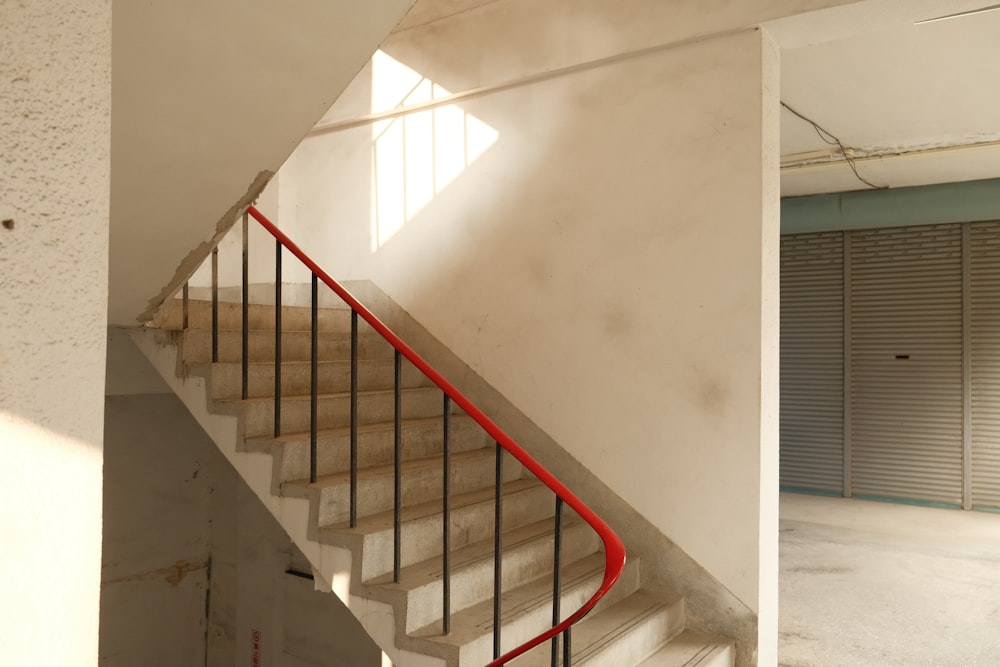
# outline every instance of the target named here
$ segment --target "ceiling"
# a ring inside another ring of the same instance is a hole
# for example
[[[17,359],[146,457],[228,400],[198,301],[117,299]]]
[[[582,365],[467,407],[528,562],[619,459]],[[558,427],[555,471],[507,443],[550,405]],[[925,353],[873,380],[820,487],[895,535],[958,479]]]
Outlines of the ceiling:
[[[855,167],[862,178],[881,188],[1000,177],[1000,14],[1000,9],[919,24],[915,22],[996,4],[983,0],[956,2],[909,0],[902,2],[869,2],[776,21],[765,26],[782,47],[781,100],[834,135],[855,158]],[[838,146],[822,139],[811,124],[783,108],[781,125],[782,195],[789,196],[870,188],[852,173]]]
[[[853,158],[858,173],[875,186],[897,187],[1000,177],[1000,31],[1000,9],[921,24],[915,22],[995,6],[1000,0],[846,0],[824,3],[797,3],[801,7],[828,4],[829,8],[763,23],[782,51],[781,100],[837,137]],[[838,148],[821,138],[811,124],[783,108],[781,128],[782,194],[790,196],[871,188],[856,176]],[[403,30],[492,3],[496,0],[419,0],[396,30]],[[794,5],[783,0],[758,1],[758,14]],[[724,13],[719,4],[714,4],[716,13]]]

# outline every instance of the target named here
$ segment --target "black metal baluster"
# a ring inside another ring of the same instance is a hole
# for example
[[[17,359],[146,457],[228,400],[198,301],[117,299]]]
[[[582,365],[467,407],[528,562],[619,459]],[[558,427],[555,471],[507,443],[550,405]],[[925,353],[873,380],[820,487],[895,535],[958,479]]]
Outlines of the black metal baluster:
[[[560,620],[561,585],[560,576],[561,544],[562,533],[561,532],[563,498],[556,496],[554,521],[553,586],[552,619],[553,627],[559,624]],[[558,663],[559,647],[559,638],[557,634],[552,640],[551,666],[555,667]]]
[[[318,315],[318,276],[313,272],[311,286],[311,384],[310,415],[310,482],[315,483],[317,479],[317,429],[318,397],[318,333],[317,329]]]
[[[212,330],[212,363],[218,362],[218,261],[218,247],[212,249],[211,269],[212,267],[212,303],[211,308]]]
[[[450,601],[451,592],[450,579],[450,451],[449,443],[450,435],[450,421],[451,401],[448,395],[444,393],[443,402],[443,514],[442,519],[443,527],[443,615],[442,619],[444,635],[450,634],[451,626]]]
[[[493,659],[499,658],[501,650],[501,621],[502,607],[501,603],[502,587],[502,555],[503,551],[502,540],[503,521],[502,514],[502,504],[503,457],[504,449],[496,442],[495,485],[495,519],[494,524],[495,528],[494,543],[494,597],[493,620]]]
[[[275,333],[274,396],[274,437],[279,437],[281,433],[281,404],[282,382],[281,378],[282,356],[282,246],[280,241],[276,240],[275,271]]]
[[[242,221],[242,329],[241,376],[241,397],[245,400],[248,396],[248,378],[249,362],[248,358],[249,346],[249,320],[248,316],[249,308],[248,263],[248,214],[245,210]]]
[[[393,581],[398,584],[400,580],[401,558],[401,507],[402,495],[401,472],[401,353],[395,349],[394,354],[394,511],[394,530],[393,547],[394,551],[393,570]]]
[[[568,626],[564,632],[563,645],[563,667],[571,667],[571,636],[572,626]]]
[[[350,416],[350,525],[353,529],[357,524],[358,446],[358,420],[357,416],[358,406],[358,313],[352,309],[351,314],[351,339]]]
[[[187,330],[189,327],[189,282],[186,281],[183,286],[182,293],[182,330]]]

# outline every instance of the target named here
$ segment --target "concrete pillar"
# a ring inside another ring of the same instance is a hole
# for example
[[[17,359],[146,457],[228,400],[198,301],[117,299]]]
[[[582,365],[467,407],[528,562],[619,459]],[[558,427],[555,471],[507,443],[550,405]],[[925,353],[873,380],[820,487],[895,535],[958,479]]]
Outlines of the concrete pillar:
[[[0,3],[0,279],[0,540],[0,653],[3,664],[48,666],[97,665],[101,556],[103,396],[105,369],[109,203],[111,64],[111,0],[34,0]]]

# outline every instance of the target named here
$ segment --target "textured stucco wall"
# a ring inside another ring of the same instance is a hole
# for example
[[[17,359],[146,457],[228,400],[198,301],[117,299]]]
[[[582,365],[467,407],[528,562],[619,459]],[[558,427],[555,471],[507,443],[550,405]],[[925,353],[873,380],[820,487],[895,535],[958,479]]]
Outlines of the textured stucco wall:
[[[0,453],[5,464],[0,468],[0,571],[6,573],[0,586],[0,662],[13,665],[94,665],[97,661],[101,526],[103,395],[106,333],[110,155],[111,47],[111,0],[6,0],[0,4],[0,218],[11,221],[0,227]]]

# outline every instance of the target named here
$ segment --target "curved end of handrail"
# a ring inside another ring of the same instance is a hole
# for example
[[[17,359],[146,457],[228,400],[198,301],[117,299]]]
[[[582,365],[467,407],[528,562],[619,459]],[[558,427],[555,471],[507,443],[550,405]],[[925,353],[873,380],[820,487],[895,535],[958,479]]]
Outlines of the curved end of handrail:
[[[619,579],[623,571],[627,557],[625,548],[620,539],[604,522],[598,519],[604,530],[598,532],[604,544],[605,550],[605,573],[601,584],[583,606],[556,626],[502,655],[485,666],[487,667],[500,667],[557,636],[589,614]]]

